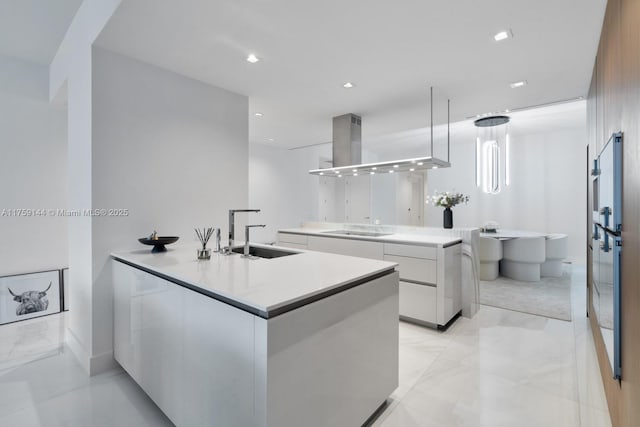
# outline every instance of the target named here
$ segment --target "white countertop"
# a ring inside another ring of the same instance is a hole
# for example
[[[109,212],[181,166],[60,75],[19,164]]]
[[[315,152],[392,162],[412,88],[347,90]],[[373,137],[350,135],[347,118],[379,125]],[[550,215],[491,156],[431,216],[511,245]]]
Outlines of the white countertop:
[[[362,279],[393,269],[397,264],[389,262],[325,253],[279,248],[286,251],[300,252],[294,255],[270,259],[247,259],[238,254],[227,256],[213,253],[211,259],[198,261],[196,257],[197,245],[186,246],[167,246],[167,252],[152,254],[148,248],[126,252],[113,253],[112,257],[195,290],[206,295],[219,299],[263,317],[270,317],[273,313],[285,311],[288,307],[299,306],[303,301],[334,293],[338,290]],[[253,246],[272,247],[257,244]]]
[[[289,229],[280,229],[279,232],[288,233],[310,235],[325,237],[341,238],[357,240],[363,240],[390,243],[418,245],[433,246],[448,246],[459,243],[462,241],[459,237],[427,235],[421,234],[395,233],[383,236],[365,236],[336,234],[330,233],[328,229],[300,228],[291,228]]]
[[[481,232],[480,235],[482,237],[486,237],[502,239],[524,238],[531,237],[546,237],[548,234],[537,232],[527,231],[523,230],[503,229],[497,229],[496,232]]]

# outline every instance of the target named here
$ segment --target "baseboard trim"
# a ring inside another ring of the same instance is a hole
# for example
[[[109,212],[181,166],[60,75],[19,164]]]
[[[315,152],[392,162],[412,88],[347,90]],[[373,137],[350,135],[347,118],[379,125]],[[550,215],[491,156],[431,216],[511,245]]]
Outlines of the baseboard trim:
[[[89,356],[74,333],[70,328],[67,328],[65,332],[65,345],[71,352],[74,356],[78,362],[83,368],[87,374],[90,374],[90,367]]]
[[[113,356],[113,351],[109,351],[98,355],[90,356],[84,348],[71,329],[67,328],[65,335],[65,344],[85,371],[90,376],[94,376],[113,369],[119,369],[119,365],[115,360]]]
[[[90,360],[90,371],[89,375],[92,376],[96,375],[115,369],[120,369],[119,364],[115,361],[113,351],[108,351],[96,356],[92,356]]]

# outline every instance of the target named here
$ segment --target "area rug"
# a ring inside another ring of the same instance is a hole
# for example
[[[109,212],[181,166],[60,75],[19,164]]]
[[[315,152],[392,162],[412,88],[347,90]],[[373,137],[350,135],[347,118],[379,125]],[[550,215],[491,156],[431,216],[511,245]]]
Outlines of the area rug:
[[[523,282],[500,276],[494,281],[480,281],[480,304],[487,305],[542,316],[568,321],[571,321],[571,266],[564,264],[563,269],[563,276],[556,278],[541,278],[541,282]]]

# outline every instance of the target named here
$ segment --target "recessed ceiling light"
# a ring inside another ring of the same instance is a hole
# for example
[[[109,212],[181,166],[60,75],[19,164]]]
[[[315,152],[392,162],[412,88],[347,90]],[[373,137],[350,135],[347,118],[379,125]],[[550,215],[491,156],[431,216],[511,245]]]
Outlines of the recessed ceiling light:
[[[511,30],[503,30],[505,31],[501,31],[494,35],[494,40],[497,41],[501,41],[509,38],[512,37],[513,34],[512,34]]]
[[[377,170],[377,167],[372,167],[372,170]]]
[[[343,176],[340,174],[339,173],[338,178],[341,178]]]
[[[262,117],[263,115],[264,114],[260,112],[256,112],[255,114],[254,112],[254,116],[258,117]]]
[[[354,173],[358,171],[357,169],[353,169],[352,172],[354,172]]]
[[[375,173],[376,172],[372,171],[371,170],[370,175],[374,175]]]
[[[324,173],[322,172],[320,172],[319,175],[324,175]]]
[[[394,173],[394,170],[389,170],[389,173]]]
[[[438,166],[436,165],[432,167],[434,168],[432,169],[438,169]]]
[[[249,54],[246,59],[247,62],[252,63],[256,63],[260,61],[260,59],[254,54]]]
[[[270,142],[274,142],[274,138],[268,138],[267,140]]]
[[[351,88],[355,87],[355,84],[351,82],[347,82],[343,84],[343,87],[346,88]]]
[[[335,173],[339,174],[339,171],[338,170],[334,170]]]
[[[353,176],[358,176],[358,174],[356,173],[354,173]]]
[[[415,171],[415,168],[410,168],[409,171],[411,172]]]
[[[423,164],[423,162],[418,162],[417,164],[418,166],[422,166]]]
[[[519,82],[514,82],[510,84],[510,87],[513,88],[517,88],[525,86],[528,83],[525,81],[517,81]]]
[[[399,165],[395,165],[392,167],[397,168],[399,167]]]

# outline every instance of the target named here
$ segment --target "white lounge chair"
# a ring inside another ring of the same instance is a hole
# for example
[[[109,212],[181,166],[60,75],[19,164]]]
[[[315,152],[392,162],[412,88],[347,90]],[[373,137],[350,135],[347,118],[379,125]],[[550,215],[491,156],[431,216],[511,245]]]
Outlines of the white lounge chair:
[[[495,280],[499,274],[499,262],[503,257],[503,252],[502,241],[498,239],[489,237],[479,237],[480,277],[481,280],[490,281]]]
[[[501,262],[501,275],[520,281],[534,282],[540,281],[541,264],[545,261],[545,237],[522,237],[503,241],[503,258]]]

